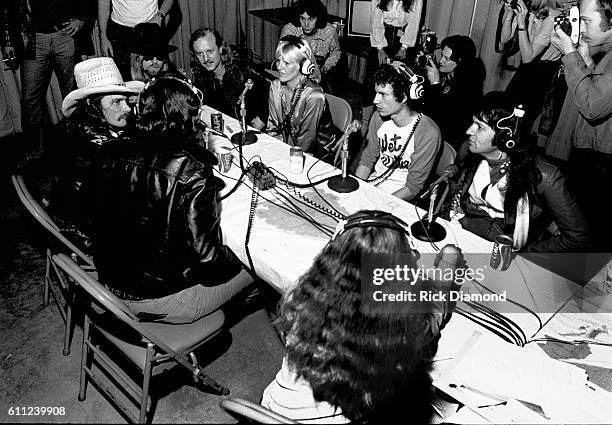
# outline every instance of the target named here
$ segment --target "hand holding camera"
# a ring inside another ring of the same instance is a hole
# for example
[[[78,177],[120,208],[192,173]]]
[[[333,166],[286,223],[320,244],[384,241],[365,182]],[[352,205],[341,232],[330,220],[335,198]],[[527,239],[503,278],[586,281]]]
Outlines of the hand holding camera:
[[[579,39],[579,10],[577,6],[574,6],[566,10],[554,19],[555,24],[555,28],[559,27],[562,31],[570,37],[573,44],[577,46]]]

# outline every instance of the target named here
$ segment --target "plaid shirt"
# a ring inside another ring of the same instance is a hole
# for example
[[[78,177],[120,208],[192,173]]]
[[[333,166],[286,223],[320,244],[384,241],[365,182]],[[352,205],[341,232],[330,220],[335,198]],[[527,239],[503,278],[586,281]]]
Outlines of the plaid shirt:
[[[303,28],[294,26],[292,23],[288,23],[283,28],[280,36],[281,38],[287,35],[292,35],[305,38],[309,43],[317,62],[322,72],[327,72],[338,63],[341,53],[339,42],[336,30],[334,26],[328,23],[325,28],[319,29],[312,35],[308,36],[303,34]]]

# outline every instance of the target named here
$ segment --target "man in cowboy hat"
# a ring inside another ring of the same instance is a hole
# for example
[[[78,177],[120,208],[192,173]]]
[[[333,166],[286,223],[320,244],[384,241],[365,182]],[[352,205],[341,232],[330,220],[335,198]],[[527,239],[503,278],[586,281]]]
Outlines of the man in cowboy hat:
[[[87,60],[77,64],[74,69],[75,80],[78,88],[67,95],[62,104],[62,112],[68,118],[59,125],[62,136],[53,139],[61,141],[61,146],[57,146],[57,171],[52,189],[50,210],[57,218],[76,224],[83,223],[85,204],[82,200],[82,187],[85,183],[89,167],[105,143],[121,138],[124,131],[128,125],[132,112],[128,102],[128,96],[137,95],[144,86],[144,83],[137,81],[124,82],[119,71],[112,58],[101,57]]]
[[[155,78],[168,71],[175,71],[173,64],[169,60],[168,55],[176,50],[176,46],[169,45],[164,37],[163,31],[160,26],[154,23],[142,23],[135,26],[136,36],[134,42],[131,59],[131,76],[133,80],[147,82]]]

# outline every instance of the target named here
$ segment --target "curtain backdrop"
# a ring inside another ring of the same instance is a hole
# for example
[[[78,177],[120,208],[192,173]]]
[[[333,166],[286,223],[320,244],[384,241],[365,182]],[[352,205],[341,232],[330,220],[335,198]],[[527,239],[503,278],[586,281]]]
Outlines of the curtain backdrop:
[[[168,27],[173,35],[170,42],[179,48],[170,56],[178,68],[189,71],[189,52],[188,43],[191,32],[198,27],[204,25],[215,28],[221,33],[229,44],[245,43],[248,48],[264,62],[272,62],[281,29],[249,14],[248,10],[288,7],[292,0],[177,0],[168,20]],[[500,69],[501,58],[494,50],[495,32],[500,5],[498,0],[426,0],[425,11],[425,24],[437,34],[439,42],[448,35],[459,34],[471,34],[487,70],[487,78],[485,84],[485,91],[504,88],[511,74]],[[19,82],[18,74],[1,68],[0,75],[0,136],[20,131]],[[57,81],[54,76],[47,97],[47,103],[52,122],[57,122],[61,115],[60,109],[61,101]],[[359,81],[363,78],[364,59],[349,54],[349,77]],[[347,0],[323,0],[330,14],[345,17]],[[93,30],[94,45],[99,54],[99,40],[97,26]]]

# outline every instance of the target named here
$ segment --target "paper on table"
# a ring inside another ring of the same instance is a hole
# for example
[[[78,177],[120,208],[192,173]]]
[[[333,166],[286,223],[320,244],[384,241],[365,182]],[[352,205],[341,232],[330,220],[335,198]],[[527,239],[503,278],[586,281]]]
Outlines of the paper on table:
[[[504,396],[531,403],[541,406],[551,388],[557,388],[561,385],[584,385],[587,378],[586,374],[581,368],[551,359],[541,352],[526,350],[518,346],[512,345],[490,335],[482,335],[456,367],[454,371],[455,379],[462,384],[479,390],[486,393]]]

